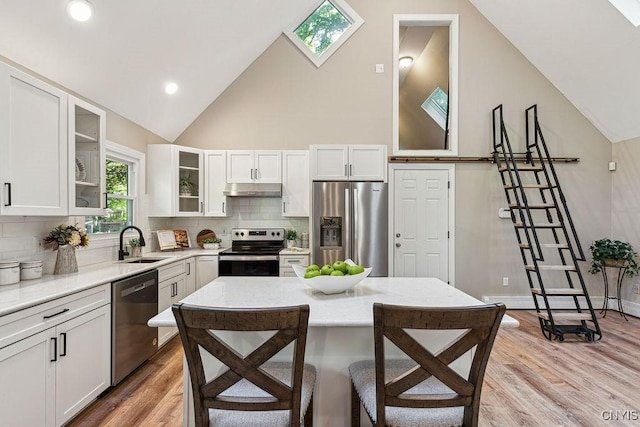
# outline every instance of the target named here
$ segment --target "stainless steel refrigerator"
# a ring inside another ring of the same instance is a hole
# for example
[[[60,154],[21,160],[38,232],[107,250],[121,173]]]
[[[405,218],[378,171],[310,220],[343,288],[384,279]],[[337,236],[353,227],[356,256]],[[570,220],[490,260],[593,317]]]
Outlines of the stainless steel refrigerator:
[[[312,204],[312,262],[318,265],[331,264],[337,260],[351,259],[362,266],[374,268],[369,276],[388,276],[388,192],[386,183],[376,182],[341,182],[313,182]]]

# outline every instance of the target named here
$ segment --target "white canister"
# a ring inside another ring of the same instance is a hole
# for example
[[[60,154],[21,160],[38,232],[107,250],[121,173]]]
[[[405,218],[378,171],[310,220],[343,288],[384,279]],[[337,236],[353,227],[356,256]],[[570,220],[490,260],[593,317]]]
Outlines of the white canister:
[[[18,283],[20,280],[20,269],[18,261],[0,261],[0,285],[8,285]]]
[[[20,263],[20,280],[28,280],[37,279],[42,277],[43,261],[27,261]]]

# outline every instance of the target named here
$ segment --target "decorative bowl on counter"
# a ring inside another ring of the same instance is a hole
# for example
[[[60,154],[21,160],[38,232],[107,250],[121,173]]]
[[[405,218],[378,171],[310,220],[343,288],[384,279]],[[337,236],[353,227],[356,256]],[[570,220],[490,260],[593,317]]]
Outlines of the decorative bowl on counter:
[[[371,273],[372,268],[365,268],[363,272],[355,275],[333,276],[323,275],[310,278],[305,278],[306,267],[298,265],[291,265],[296,275],[303,283],[312,288],[327,294],[332,294],[344,292],[359,283]]]

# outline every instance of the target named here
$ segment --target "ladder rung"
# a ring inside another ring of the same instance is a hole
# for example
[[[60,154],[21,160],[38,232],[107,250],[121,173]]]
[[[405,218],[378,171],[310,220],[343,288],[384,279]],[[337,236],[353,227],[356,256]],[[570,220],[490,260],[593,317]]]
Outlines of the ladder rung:
[[[536,224],[533,226],[528,226],[528,228],[561,228],[563,224],[559,223],[538,223],[540,224]],[[524,228],[523,223],[519,222],[517,222],[513,225],[517,228]]]
[[[556,206],[552,203],[548,203],[544,204],[530,204],[528,205],[529,209],[540,209],[555,208]],[[508,206],[512,209],[516,209],[521,206],[517,204],[511,204]],[[525,208],[525,205],[520,207]]]
[[[548,243],[544,244],[540,244],[540,247],[545,248],[570,249],[569,248],[568,244],[564,243]],[[526,243],[521,243],[519,248],[525,249],[529,249],[529,245]]]
[[[532,288],[531,291],[534,294],[541,295],[545,295],[550,296],[548,295],[559,296],[584,296],[584,292],[580,289],[576,288],[545,288],[543,293],[541,288]]]
[[[539,265],[538,268],[541,271],[576,271],[576,270],[575,266],[569,265]],[[533,265],[526,265],[526,270],[533,271],[535,271],[535,266]]]
[[[541,171],[544,169],[540,166],[519,166],[517,167],[518,171]],[[499,168],[499,172],[504,172],[508,170],[508,166],[503,166]]]
[[[528,188],[547,189],[551,187],[547,184],[522,184],[523,189],[524,188]],[[507,184],[503,186],[506,189],[511,189],[518,186],[514,186],[513,184]]]
[[[570,312],[552,312],[553,318],[559,320],[591,320],[592,316],[588,313],[583,313],[585,312],[580,313],[576,312],[568,313]],[[549,314],[544,312],[540,312],[542,313],[538,313],[538,317],[546,320],[550,320],[549,318]]]

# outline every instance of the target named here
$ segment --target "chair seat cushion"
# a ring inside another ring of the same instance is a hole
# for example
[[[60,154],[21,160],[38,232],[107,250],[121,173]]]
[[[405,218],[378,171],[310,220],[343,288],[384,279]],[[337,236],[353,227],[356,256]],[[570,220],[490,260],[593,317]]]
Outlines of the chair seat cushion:
[[[386,406],[386,424],[393,427],[406,426],[416,427],[421,426],[439,427],[462,426],[464,411],[463,407],[443,408],[403,408]],[[349,372],[353,383],[362,403],[372,420],[376,422],[376,405],[375,360],[366,360],[353,363],[349,367]],[[439,394],[454,393],[451,389],[432,376],[427,380],[409,390],[405,394]],[[386,381],[396,378],[417,364],[410,360],[385,360],[386,372]]]
[[[264,411],[237,411],[209,409],[210,425],[218,427],[227,426],[257,426],[272,427],[289,425],[290,410]],[[257,401],[268,401],[273,399],[271,395],[245,379],[243,379],[224,392],[220,396],[248,402]],[[311,401],[316,377],[316,370],[313,365],[305,364],[302,383],[301,398],[301,423]],[[261,368],[274,377],[289,385],[291,381],[292,364],[287,362],[267,362]]]

